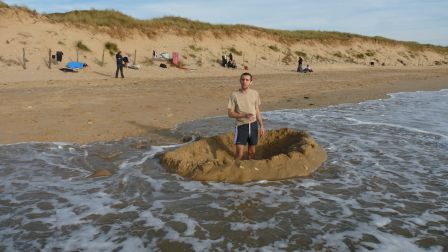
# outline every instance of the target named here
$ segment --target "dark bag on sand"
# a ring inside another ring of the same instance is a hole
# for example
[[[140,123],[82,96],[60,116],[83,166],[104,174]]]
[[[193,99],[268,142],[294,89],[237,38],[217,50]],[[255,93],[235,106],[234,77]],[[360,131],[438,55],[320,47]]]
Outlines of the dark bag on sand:
[[[161,63],[160,66],[162,68],[167,68],[167,65],[163,63]]]

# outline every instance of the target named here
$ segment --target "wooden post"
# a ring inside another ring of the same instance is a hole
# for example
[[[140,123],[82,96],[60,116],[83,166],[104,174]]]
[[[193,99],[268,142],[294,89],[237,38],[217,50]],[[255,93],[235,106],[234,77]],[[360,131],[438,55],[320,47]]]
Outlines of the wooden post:
[[[49,69],[51,69],[51,49],[49,49],[49,63],[48,61],[49,65],[48,63]]]
[[[104,58],[105,50],[103,47],[102,60],[102,64],[100,65],[104,66]]]
[[[76,51],[77,55],[77,60],[75,61],[79,62],[79,50],[77,47]]]
[[[255,61],[254,68],[256,68],[257,62],[257,54],[255,54]]]
[[[25,48],[23,48],[23,59],[22,57],[23,63],[23,68],[26,69],[26,61]]]
[[[135,66],[136,62],[136,48],[135,50],[134,57],[134,61],[133,63]]]

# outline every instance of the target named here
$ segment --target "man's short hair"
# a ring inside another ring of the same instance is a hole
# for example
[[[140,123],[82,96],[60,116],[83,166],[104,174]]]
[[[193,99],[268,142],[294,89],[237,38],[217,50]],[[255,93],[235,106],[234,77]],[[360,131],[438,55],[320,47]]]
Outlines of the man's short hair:
[[[244,76],[250,76],[250,78],[251,82],[253,78],[251,74],[247,72],[245,72],[241,74],[240,79]]]

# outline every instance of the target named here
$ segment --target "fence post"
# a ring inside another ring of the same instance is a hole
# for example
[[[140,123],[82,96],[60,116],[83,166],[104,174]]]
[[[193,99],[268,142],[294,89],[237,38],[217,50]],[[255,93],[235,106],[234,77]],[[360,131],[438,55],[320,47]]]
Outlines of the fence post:
[[[23,68],[26,69],[26,61],[25,48],[23,48],[23,59],[22,57],[23,63]]]
[[[135,49],[134,57],[134,61],[133,64],[135,65],[136,64],[136,60],[137,50]]]
[[[48,61],[49,65],[48,63],[49,69],[51,69],[51,49],[49,49],[49,63]]]
[[[104,56],[105,50],[103,47],[102,60],[102,64],[100,65],[104,66]]]
[[[75,61],[79,62],[79,50],[77,47],[76,51],[77,55],[77,60]]]
[[[255,61],[254,68],[256,68],[257,64],[257,54],[255,54]]]

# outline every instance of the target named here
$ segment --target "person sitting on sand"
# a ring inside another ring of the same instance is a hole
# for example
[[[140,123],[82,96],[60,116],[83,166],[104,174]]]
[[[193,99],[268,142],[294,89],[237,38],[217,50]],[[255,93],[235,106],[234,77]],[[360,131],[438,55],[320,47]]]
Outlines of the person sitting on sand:
[[[123,57],[124,67],[128,67],[129,62],[129,58],[125,56]]]
[[[224,55],[222,55],[222,62],[221,63],[222,67],[226,67],[228,63],[227,61],[227,57]]]
[[[304,73],[313,72],[313,71],[309,66],[308,64],[304,70],[303,68],[303,71]]]
[[[235,60],[232,60],[228,62],[227,65],[228,68],[234,68],[235,69],[236,68],[236,64]]]
[[[253,159],[255,155],[255,147],[258,141],[259,126],[261,138],[265,132],[260,111],[260,107],[261,101],[258,92],[249,88],[252,84],[252,75],[246,71],[240,77],[240,83],[241,87],[239,90],[232,93],[229,99],[228,106],[228,117],[236,119],[235,134],[235,142],[236,146],[235,155],[235,159],[240,160],[243,158],[245,144],[248,144],[248,158]]]

